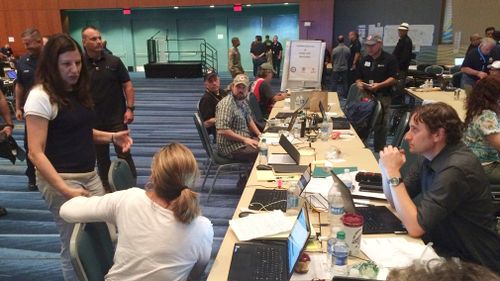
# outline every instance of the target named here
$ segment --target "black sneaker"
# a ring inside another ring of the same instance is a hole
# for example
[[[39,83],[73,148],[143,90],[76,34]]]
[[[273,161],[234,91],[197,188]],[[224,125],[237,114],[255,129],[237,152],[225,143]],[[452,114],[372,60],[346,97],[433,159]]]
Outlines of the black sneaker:
[[[28,186],[28,190],[31,191],[38,191],[38,187],[37,185],[33,183],[29,183]]]

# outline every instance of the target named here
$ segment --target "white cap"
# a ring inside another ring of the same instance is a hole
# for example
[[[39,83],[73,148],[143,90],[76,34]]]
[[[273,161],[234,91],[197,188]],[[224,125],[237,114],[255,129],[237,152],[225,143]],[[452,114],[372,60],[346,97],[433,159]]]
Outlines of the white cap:
[[[398,30],[404,30],[408,31],[409,29],[409,24],[405,22],[403,22],[403,24],[402,22],[398,28]]]
[[[492,64],[488,65],[488,68],[493,69],[500,70],[500,60],[496,60],[498,61],[494,61]]]

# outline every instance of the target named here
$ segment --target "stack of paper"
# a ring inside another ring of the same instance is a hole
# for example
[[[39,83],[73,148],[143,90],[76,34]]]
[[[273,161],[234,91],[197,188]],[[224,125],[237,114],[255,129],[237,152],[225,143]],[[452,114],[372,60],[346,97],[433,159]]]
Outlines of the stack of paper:
[[[250,215],[246,217],[230,220],[229,225],[240,241],[246,241],[254,239],[273,235],[285,232],[289,232],[293,228],[294,221],[288,219],[282,211],[278,210],[274,210],[274,211],[255,214]]]
[[[380,266],[384,267],[393,268],[406,267],[411,265],[416,260],[421,260],[425,261],[439,257],[430,246],[427,246],[421,243],[415,242],[411,242],[401,237],[383,238],[369,238],[363,237],[361,240],[361,249],[371,261],[372,260]]]

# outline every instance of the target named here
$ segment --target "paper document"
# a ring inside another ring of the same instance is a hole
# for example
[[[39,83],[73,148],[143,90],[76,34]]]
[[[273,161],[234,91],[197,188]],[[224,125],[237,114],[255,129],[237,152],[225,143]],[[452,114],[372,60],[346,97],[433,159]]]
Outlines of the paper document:
[[[383,238],[366,238],[364,235],[361,241],[361,249],[369,259],[384,267],[393,268],[406,267],[411,265],[416,260],[421,259],[425,261],[439,257],[432,248],[421,243],[411,242],[401,237]]]
[[[284,232],[288,232],[292,229],[294,222],[286,217],[286,216],[281,210],[276,210],[272,211],[249,215],[246,217],[230,220],[229,224],[231,228],[236,235],[239,241],[246,241],[267,236],[274,235]]]

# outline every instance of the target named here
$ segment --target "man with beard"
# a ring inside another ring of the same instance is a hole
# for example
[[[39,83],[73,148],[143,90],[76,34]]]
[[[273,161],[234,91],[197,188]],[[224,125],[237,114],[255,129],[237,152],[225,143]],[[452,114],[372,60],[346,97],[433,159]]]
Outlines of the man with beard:
[[[248,162],[254,162],[258,154],[258,140],[254,136],[259,137],[261,133],[254,122],[250,107],[247,101],[247,97],[249,92],[249,79],[245,74],[240,74],[235,77],[231,86],[231,93],[220,101],[217,105],[216,112],[217,144],[219,153],[228,158],[240,160]]]

